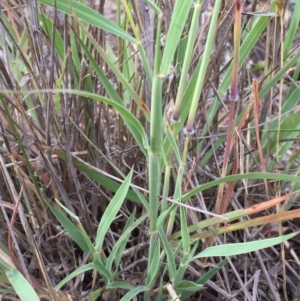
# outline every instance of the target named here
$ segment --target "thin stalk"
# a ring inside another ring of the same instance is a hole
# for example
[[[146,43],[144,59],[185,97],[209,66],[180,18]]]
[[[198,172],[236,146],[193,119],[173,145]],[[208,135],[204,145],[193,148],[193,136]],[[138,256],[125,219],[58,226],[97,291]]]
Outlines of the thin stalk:
[[[191,24],[189,32],[189,36],[186,48],[186,51],[181,72],[181,75],[177,93],[173,115],[172,117],[175,122],[179,120],[180,110],[182,105],[183,97],[186,87],[188,79],[188,72],[190,67],[190,63],[192,58],[192,53],[194,48],[193,46],[195,42],[198,27],[199,21],[200,10],[201,8],[200,0],[198,0],[195,6]]]
[[[284,32],[283,27],[284,7],[285,9],[286,0],[276,0],[277,11],[280,19],[280,68],[283,68],[284,62],[283,63],[284,51],[284,47],[283,34]],[[281,124],[282,106],[283,90],[284,78],[282,77],[280,81],[279,96],[278,122],[277,134],[276,141],[277,146],[276,149],[276,153],[277,169],[278,167],[280,147],[280,130]],[[286,281],[285,249],[284,242],[281,245],[281,254],[283,274],[283,287],[284,297],[286,301],[288,301],[287,288]],[[282,236],[283,232],[282,226],[282,222],[278,222],[278,231],[280,236]],[[281,190],[280,183],[277,183],[277,196],[281,196]],[[280,213],[281,209],[279,204],[276,207],[277,212]],[[277,22],[277,17],[276,20]]]
[[[195,6],[192,21],[189,32],[189,36],[188,40],[182,68],[180,80],[177,93],[174,110],[172,115],[172,121],[179,121],[180,109],[181,109],[184,92],[185,91],[188,79],[188,73],[192,57],[193,47],[196,39],[196,35],[198,27],[199,17],[201,6],[200,2],[203,0],[198,0]],[[169,157],[168,161],[169,165],[165,169],[165,178],[164,185],[163,196],[167,197],[168,196],[170,177],[172,158],[173,151],[170,149],[168,156]],[[171,213],[171,216],[169,220],[169,224],[168,229],[174,223],[176,210],[174,210],[175,212]],[[162,206],[162,213],[167,209],[167,201],[163,199]]]
[[[188,79],[188,73],[192,56],[193,46],[195,42],[198,25],[201,6],[200,2],[203,2],[200,0],[198,0],[195,6],[189,33],[189,36],[187,44],[186,51],[183,63],[179,85],[176,98],[175,105],[172,117],[172,121],[175,122],[179,120],[180,112],[182,105],[183,97],[186,87]],[[170,235],[172,230],[175,219],[176,213],[176,208],[171,213],[169,219],[167,229],[167,236]],[[170,148],[168,157],[172,160],[172,155],[173,152]],[[166,210],[166,201],[163,202],[162,210]],[[171,173],[166,168],[165,175]],[[172,127],[173,135],[176,128]],[[172,161],[170,162],[172,165]]]
[[[174,200],[180,202],[181,202],[182,198],[182,181],[185,169],[187,153],[188,151],[188,144],[190,139],[190,135],[187,135],[186,137],[183,151],[176,181],[175,189],[174,194]],[[170,237],[172,232],[173,227],[176,215],[177,207],[175,207],[175,209],[171,212],[168,223],[166,233],[167,237]]]
[[[161,31],[162,15],[158,14],[158,23],[157,28],[155,49],[154,66],[154,75],[152,89],[151,107],[150,126],[150,133],[149,160],[149,170],[148,174],[149,178],[149,199],[150,221],[150,239],[148,268],[148,272],[151,271],[151,267],[155,255],[157,244],[158,235],[157,228],[157,220],[159,199],[161,179],[161,169],[160,165],[162,157],[163,127],[162,126],[163,121],[162,102],[162,79],[159,75],[160,69],[161,49],[160,40]],[[152,286],[153,282],[152,280],[148,285]]]
[[[195,117],[197,110],[198,105],[204,82],[205,77],[208,64],[209,64],[217,29],[217,23],[221,4],[222,0],[216,0],[215,3],[209,30],[208,35],[202,60],[197,79],[196,88],[193,94],[192,103],[190,108],[189,113],[186,129],[186,133],[193,133],[194,129],[193,129]]]
[[[224,162],[222,170],[222,177],[226,176],[229,159],[231,148],[232,136],[233,122],[235,114],[235,105],[239,98],[238,93],[238,73],[239,69],[240,49],[241,24],[241,0],[236,0],[235,5],[235,10],[234,33],[234,44],[233,65],[232,74],[231,89],[230,102],[229,117],[227,135],[226,145],[224,157]],[[220,185],[217,198],[215,207],[215,211],[217,214],[221,214],[222,202],[224,187],[224,185]]]
[[[174,151],[170,150],[169,157],[167,160],[167,164],[165,168],[164,183],[163,187],[163,191],[162,195],[163,197],[161,205],[161,212],[165,212],[167,209],[167,199],[166,199],[169,195],[169,187],[171,172],[172,162],[172,158],[173,152]]]
[[[137,45],[142,63],[142,65],[145,71],[149,85],[152,85],[153,75],[152,76],[152,71],[150,66],[149,61],[147,58],[145,50],[142,44],[140,36],[138,30],[134,21],[129,7],[127,1],[123,0],[120,0],[122,1],[123,7],[126,13],[130,24],[134,35],[138,43],[137,44]]]
[[[176,287],[182,279],[186,270],[188,263],[189,256],[190,250],[190,238],[187,225],[186,208],[180,206],[180,219],[182,238],[183,257],[181,261],[173,283],[174,286]],[[185,143],[181,162],[179,170],[176,184],[175,199],[181,200],[182,192],[182,181],[185,171],[187,152],[188,154],[188,147],[190,139],[190,135],[186,135]],[[173,210],[173,214],[177,210]]]

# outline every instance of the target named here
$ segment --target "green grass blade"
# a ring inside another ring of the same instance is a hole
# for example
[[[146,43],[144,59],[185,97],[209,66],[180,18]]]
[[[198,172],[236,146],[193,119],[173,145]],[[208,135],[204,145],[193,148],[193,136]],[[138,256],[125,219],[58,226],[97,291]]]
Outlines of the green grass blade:
[[[55,216],[56,218],[64,228],[67,232],[77,244],[85,253],[89,253],[90,251],[89,247],[83,235],[78,229],[69,219],[53,206],[48,202],[46,202],[47,205]]]
[[[172,149],[174,153],[177,160],[178,165],[181,161],[180,153],[179,149],[178,144],[170,128],[169,127],[166,131],[166,137],[170,143]],[[167,155],[166,153],[165,155]]]
[[[266,239],[255,241],[243,243],[238,243],[222,245],[215,246],[206,248],[206,249],[197,255],[192,258],[192,260],[200,258],[208,257],[228,256],[232,256],[249,253],[276,245],[281,243],[296,236],[299,233],[293,233],[275,238]]]
[[[300,177],[296,176],[282,174],[255,172],[253,173],[247,173],[239,175],[232,175],[221,178],[202,185],[190,191],[182,196],[182,201],[186,201],[187,200],[198,193],[212,187],[217,186],[224,183],[241,180],[244,179],[272,179],[282,181],[292,182],[296,183],[300,183]]]
[[[98,227],[95,244],[95,247],[98,252],[101,252],[105,236],[110,226],[117,214],[123,203],[128,191],[129,187],[131,183],[132,173],[132,169],[131,171],[126,178],[113,198],[110,202],[105,211],[102,217]]]
[[[125,226],[123,232],[114,246],[108,257],[106,266],[108,270],[112,270],[112,265],[114,260],[115,262],[115,266],[118,267],[121,260],[122,254],[125,248],[127,243],[130,236],[131,230],[129,233],[128,229],[132,229],[132,226],[134,222],[134,219],[136,211],[135,208],[133,212],[127,221]]]
[[[60,59],[63,59],[64,55],[64,43],[62,38],[57,29],[55,29],[55,43],[54,48]],[[53,36],[52,32],[53,30],[53,22],[48,18],[44,16],[40,18],[41,20],[41,25],[45,32],[51,40],[53,42],[52,40]]]
[[[15,268],[12,269],[6,272],[6,275],[17,294],[20,298],[23,301],[38,301],[40,300],[38,296],[31,285],[30,285],[21,273]]]
[[[177,0],[173,11],[171,20],[165,44],[163,56],[161,64],[161,74],[163,77],[166,76],[169,71],[176,49],[183,31],[189,12],[191,8],[192,0],[185,0],[184,2],[181,0]]]
[[[123,104],[121,99],[120,97],[108,79],[105,75],[102,69],[100,68],[98,63],[96,62],[91,53],[85,45],[83,41],[80,40],[82,39],[78,39],[79,42],[89,62],[90,67],[94,70],[101,81],[101,82],[105,88],[106,91],[110,98],[113,99],[121,105]]]
[[[167,258],[167,268],[169,273],[170,279],[173,283],[173,281],[175,277],[176,270],[174,254],[168,239],[165,233],[165,232],[161,226],[159,226],[158,229],[161,240],[164,247],[164,251],[166,252]]]
[[[103,48],[101,48],[99,44],[87,30],[81,26],[82,30],[86,33],[87,37],[97,51],[103,59],[107,64],[109,68],[110,71],[113,72],[118,80],[122,85],[125,91],[130,94],[132,98],[140,109],[142,110],[146,118],[149,119],[149,109],[144,107],[142,101],[137,93],[130,83],[123,74],[116,63],[111,60]]]
[[[221,0],[216,0],[214,6],[210,24],[209,31],[206,42],[202,60],[201,61],[201,66],[197,75],[196,87],[193,93],[192,101],[191,106],[189,110],[189,114],[186,128],[189,134],[190,133],[194,132],[194,123],[198,105],[200,98],[208,65],[209,65],[210,57],[212,52],[216,34],[217,30],[217,23],[221,4]]]
[[[78,18],[90,24],[100,28],[131,42],[136,43],[136,40],[129,34],[119,27],[114,23],[100,14],[96,11],[85,5],[79,2],[72,0],[39,0],[38,2],[54,7],[56,3],[57,9],[69,15],[76,14]]]
[[[137,118],[129,111],[122,105],[118,104],[116,101],[105,98],[95,94],[85,92],[77,91],[75,94],[84,96],[88,98],[94,99],[94,100],[106,103],[110,105],[116,109],[119,113],[128,127],[131,133],[139,145],[141,151],[145,154],[147,153],[148,147],[148,140],[147,136],[143,127]]]
[[[93,262],[94,267],[103,278],[104,281],[107,286],[110,283],[112,275],[111,274],[102,263],[100,257],[98,259]]]
[[[72,120],[72,123],[82,135],[97,152],[101,155],[103,159],[107,161],[107,163],[111,165],[112,167],[120,176],[124,180],[125,176],[119,168],[111,162],[103,152],[97,148],[97,147],[82,131],[78,126],[79,125],[75,124]],[[125,197],[136,202],[143,205],[146,209],[148,212],[149,210],[149,206],[147,198],[137,189],[139,188],[132,187],[132,190],[129,190],[127,196]],[[94,172],[94,167],[93,167],[85,162],[77,158],[81,162],[83,163],[85,169],[88,170],[87,174],[87,176],[88,174],[92,179],[94,174],[102,175],[103,178],[109,180],[109,182],[113,188],[114,189],[116,189],[112,191],[116,192],[120,186],[120,184],[115,183],[112,181],[107,177],[103,177],[100,170],[96,169],[97,173]],[[105,186],[105,182],[104,182],[100,179],[95,179],[98,183],[104,186]],[[66,155],[64,155],[64,160],[66,160]],[[91,175],[91,177],[89,174],[90,171]],[[76,162],[80,165],[78,161]],[[91,167],[92,169],[88,168]]]
[[[177,293],[187,292],[191,292],[194,293],[198,291],[203,288],[203,285],[199,284],[196,283],[191,281],[183,280],[175,287]]]
[[[100,184],[107,189],[113,192],[117,192],[121,185],[115,181],[112,180],[106,176],[101,173],[98,169],[77,157],[78,158],[73,158],[72,157],[74,166],[87,175],[87,176],[95,181]],[[129,199],[138,203],[141,203],[140,199],[133,190],[129,190],[127,196],[125,196]],[[58,157],[67,162],[67,156],[65,152],[60,150],[55,149],[53,151]]]
[[[123,252],[125,249],[130,236],[130,234],[127,230],[131,227],[134,221],[136,211],[134,208],[134,211],[126,223],[125,227],[124,228],[124,232],[128,233],[125,239],[123,239],[116,249],[115,264],[116,267],[118,267],[120,263],[122,256]],[[121,235],[118,241],[120,240],[122,236]]]
[[[296,1],[295,3],[294,12],[290,23],[288,29],[284,42],[284,57],[287,57],[290,53],[296,34],[297,30],[299,29],[300,15],[300,1]]]
[[[65,277],[60,283],[56,285],[55,289],[58,290],[59,290],[66,284],[71,280],[79,275],[83,273],[94,269],[94,265],[93,263],[89,263],[89,264],[84,265],[78,268],[74,271]]]
[[[133,300],[134,297],[143,292],[147,292],[149,289],[145,286],[139,286],[129,291],[125,296],[120,299],[120,301],[129,301]]]
[[[265,84],[262,88],[259,93],[259,99],[262,99],[270,90],[271,89],[279,82],[281,78],[285,76],[285,75],[291,67],[292,68],[298,61],[300,56],[300,52],[296,52],[294,56],[290,59],[288,59],[284,62],[284,66]]]
[[[106,266],[108,270],[111,270],[113,261],[115,259],[115,255],[118,251],[124,240],[125,241],[126,241],[128,236],[132,233],[132,231],[136,228],[148,217],[148,213],[145,213],[140,217],[130,226],[124,231],[116,243],[114,247],[107,260],[107,262]]]
[[[110,283],[107,287],[109,289],[118,289],[133,290],[135,287],[132,285],[128,283],[120,281],[114,281]]]
[[[218,263],[217,266],[212,268],[199,279],[195,282],[195,283],[199,285],[203,285],[215,275],[224,265],[228,263],[228,261],[229,260],[225,259]],[[188,300],[188,298],[194,293],[192,292],[182,292],[181,297],[181,301]]]

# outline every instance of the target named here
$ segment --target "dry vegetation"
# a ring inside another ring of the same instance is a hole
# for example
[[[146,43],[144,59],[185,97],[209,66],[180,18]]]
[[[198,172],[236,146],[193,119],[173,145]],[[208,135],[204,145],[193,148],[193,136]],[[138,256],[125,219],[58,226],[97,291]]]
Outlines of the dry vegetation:
[[[238,25],[237,1],[186,1],[189,10],[174,8],[176,0],[160,0],[152,6],[141,0],[121,1],[88,1],[45,0],[35,1],[7,0],[1,2],[0,89],[0,300],[112,300],[277,300],[298,300],[300,279],[299,242],[299,215],[297,191],[300,183],[299,171],[300,89],[298,82],[300,67],[299,35],[300,3],[288,1],[283,18],[277,17],[276,5],[267,1],[242,1],[242,24]],[[237,26],[241,31],[241,42],[233,45]],[[239,100],[234,102],[235,83]],[[199,17],[195,23],[193,17],[198,9]]]

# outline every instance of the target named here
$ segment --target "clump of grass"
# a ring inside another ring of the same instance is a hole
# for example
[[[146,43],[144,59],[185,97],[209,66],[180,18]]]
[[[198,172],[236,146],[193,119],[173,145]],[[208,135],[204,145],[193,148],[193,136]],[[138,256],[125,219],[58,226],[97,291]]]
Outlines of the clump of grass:
[[[208,300],[212,298],[256,298],[281,300],[273,278],[275,268],[283,281],[277,283],[286,299],[296,294],[295,276],[297,264],[284,262],[291,258],[299,262],[295,253],[286,252],[287,240],[292,239],[298,244],[294,220],[300,214],[295,205],[299,183],[297,157],[299,152],[297,142],[299,126],[298,101],[299,52],[294,46],[300,15],[300,3],[296,3],[293,15],[285,30],[281,11],[281,31],[273,23],[277,15],[275,3],[271,3],[267,12],[242,15],[243,3],[239,0],[222,6],[222,0],[216,0],[209,14],[206,1],[175,1],[174,5],[140,1],[116,1],[116,20],[107,19],[104,5],[90,7],[81,1],[40,0],[27,3],[28,14],[21,10],[21,3],[6,4],[1,14],[1,25],[4,33],[1,42],[1,154],[1,241],[0,248],[1,294],[6,298],[17,296],[23,300],[63,300],[67,298],[97,300]],[[249,58],[255,58],[258,41],[271,41],[272,35],[281,39],[281,53],[276,42],[265,53],[280,53],[280,64],[266,55],[262,69],[253,71],[246,65]],[[229,60],[223,64],[224,48],[234,40]],[[284,93],[283,79],[291,68],[295,71]],[[271,264],[267,267],[261,256],[269,256]],[[54,13],[52,17],[44,13],[51,6]],[[290,188],[289,193],[282,193],[288,183]]]

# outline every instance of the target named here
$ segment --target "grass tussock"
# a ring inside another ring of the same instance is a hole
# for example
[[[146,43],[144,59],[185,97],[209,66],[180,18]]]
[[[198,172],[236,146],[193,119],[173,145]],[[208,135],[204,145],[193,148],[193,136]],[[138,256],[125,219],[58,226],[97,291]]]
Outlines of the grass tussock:
[[[51,0],[25,1],[1,1],[0,79],[0,297],[4,300],[106,300],[297,300],[300,262],[296,252],[299,247],[298,229],[299,151],[300,113],[299,108],[300,35],[299,31],[300,1],[183,1],[99,1]]]

